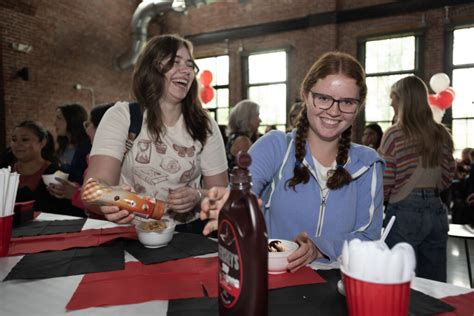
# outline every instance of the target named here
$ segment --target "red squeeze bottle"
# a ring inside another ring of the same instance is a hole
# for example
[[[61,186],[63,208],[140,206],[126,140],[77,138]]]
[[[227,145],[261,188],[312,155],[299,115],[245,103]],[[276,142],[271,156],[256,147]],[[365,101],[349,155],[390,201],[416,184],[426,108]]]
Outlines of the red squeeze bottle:
[[[165,211],[165,202],[158,200],[152,200],[146,199],[132,192],[126,191],[116,187],[112,187],[100,182],[93,178],[89,178],[86,182],[83,188],[81,197],[84,202],[88,204],[109,205],[117,206],[135,213],[135,215],[144,218],[152,218],[157,220],[161,219]]]
[[[251,191],[251,176],[248,169],[251,163],[251,156],[245,152],[240,152],[236,158],[236,165],[230,174],[230,195],[220,212],[218,219],[218,242],[219,274],[218,278],[219,286],[219,315],[267,315],[268,275],[268,252],[266,227],[263,213],[259,208],[256,196]]]

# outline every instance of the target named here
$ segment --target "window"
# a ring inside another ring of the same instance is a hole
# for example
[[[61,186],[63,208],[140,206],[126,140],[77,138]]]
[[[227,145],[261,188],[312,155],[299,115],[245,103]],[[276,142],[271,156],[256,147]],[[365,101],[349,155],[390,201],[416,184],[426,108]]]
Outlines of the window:
[[[199,68],[199,72],[196,76],[200,85],[199,92],[203,106],[214,114],[214,117],[218,124],[227,125],[229,116],[229,55],[228,55],[197,59],[195,61]],[[213,89],[214,94],[212,98],[209,97],[210,100],[203,100],[201,93],[204,87],[201,81],[201,76],[206,69],[212,74],[212,78],[210,85]]]
[[[259,130],[263,134],[267,125],[276,125],[278,129],[285,130],[286,123],[287,101],[287,53],[283,50],[278,51],[258,53],[249,55],[246,61],[247,69],[246,78],[247,98],[259,104],[260,106],[260,117],[262,121]]]
[[[452,68],[452,85],[456,95],[452,107],[452,132],[455,149],[457,156],[465,147],[474,147],[474,138],[469,138],[469,131],[474,131],[474,92],[472,88],[472,78],[474,78],[474,56],[472,53],[471,42],[474,37],[474,27],[464,27],[454,29],[452,33],[452,58],[450,67]]]
[[[413,35],[407,35],[380,39],[368,40],[362,43],[362,58],[365,68],[367,76],[368,95],[366,100],[365,117],[367,123],[378,123],[384,130],[390,126],[394,115],[393,109],[390,105],[390,87],[398,80],[409,75],[412,75],[418,72],[417,54],[419,53],[417,49],[419,38]]]

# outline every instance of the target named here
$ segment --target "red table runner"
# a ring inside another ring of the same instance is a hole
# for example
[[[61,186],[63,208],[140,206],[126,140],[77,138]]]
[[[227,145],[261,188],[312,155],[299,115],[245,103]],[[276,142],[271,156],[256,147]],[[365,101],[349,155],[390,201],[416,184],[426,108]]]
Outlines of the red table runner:
[[[155,300],[163,300],[205,297],[203,286],[207,291],[209,297],[217,297],[218,291],[217,279],[218,263],[217,257],[210,258],[189,258],[152,265],[144,265],[139,262],[127,262],[125,270],[103,273],[93,273],[84,276],[70,301],[66,306],[66,310],[75,310],[93,307],[132,304]],[[278,275],[269,275],[269,288],[272,289],[290,286],[326,282],[321,276],[306,266],[295,273],[286,273]]]
[[[87,247],[100,245],[112,240],[119,238],[137,239],[135,230],[133,226],[122,226],[124,227],[119,227],[99,229],[90,229],[75,233],[68,233],[38,236],[12,238],[8,255],[10,256],[47,251],[63,250],[78,247]]]
[[[453,312],[441,313],[436,315],[443,316],[470,316],[474,315],[474,291],[466,294],[454,296],[450,296],[440,299],[444,302],[451,305],[456,308]]]

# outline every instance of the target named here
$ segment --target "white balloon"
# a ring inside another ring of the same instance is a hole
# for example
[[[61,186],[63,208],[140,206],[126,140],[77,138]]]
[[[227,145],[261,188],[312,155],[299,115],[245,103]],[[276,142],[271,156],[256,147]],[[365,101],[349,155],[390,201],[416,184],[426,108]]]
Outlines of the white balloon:
[[[444,73],[436,73],[431,77],[430,82],[430,86],[435,93],[438,93],[448,88],[450,84],[450,78]]]
[[[441,123],[443,117],[445,112],[445,110],[440,108],[436,106],[430,106],[431,109],[433,113],[433,117],[436,122]]]

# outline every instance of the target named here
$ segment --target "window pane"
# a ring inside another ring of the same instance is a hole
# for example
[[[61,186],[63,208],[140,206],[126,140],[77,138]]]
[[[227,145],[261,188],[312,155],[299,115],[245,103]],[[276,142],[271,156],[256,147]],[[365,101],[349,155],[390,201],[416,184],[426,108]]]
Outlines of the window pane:
[[[229,109],[227,108],[218,108],[217,111],[217,120],[218,124],[227,125],[229,120]]]
[[[223,89],[218,89],[216,92],[216,103],[218,108],[228,108],[229,106],[229,89],[227,88],[221,88]]]
[[[249,99],[260,104],[260,117],[262,121],[262,124],[268,125],[275,124],[279,124],[283,125],[286,124],[286,84],[276,84],[270,85],[252,87],[249,88]]]
[[[452,132],[455,149],[456,151],[460,151],[467,147],[474,147],[474,141],[472,137],[469,137],[469,131],[474,131],[474,119],[454,119],[453,122]]]
[[[406,37],[401,37],[379,40],[370,41],[366,42],[366,52],[365,69],[368,74],[386,72],[409,70],[415,70],[415,36],[408,36]]]
[[[218,71],[216,71],[216,77],[215,84],[218,85],[228,85],[229,83],[229,56],[225,55],[226,56],[220,56],[216,58],[217,67]]]
[[[286,59],[286,51],[282,51],[280,52],[267,53],[261,54],[257,54],[249,56],[248,60],[249,68],[249,84],[265,83],[286,81],[287,77],[286,70],[287,72]]]
[[[454,31],[453,56],[453,64],[456,65],[474,63],[474,56],[471,44],[474,38],[474,27],[467,28],[459,29]]]
[[[391,121],[394,115],[393,109],[390,105],[391,102],[390,97],[390,89],[393,84],[400,79],[407,76],[406,73],[402,75],[379,76],[373,77],[367,77],[367,84],[368,90],[366,102],[365,113],[366,121],[376,122],[379,121]]]
[[[453,102],[452,109],[452,114],[453,118],[457,118],[470,117],[474,118],[474,92],[472,84],[472,78],[474,78],[474,68],[465,68],[463,69],[457,69],[453,70],[453,88],[456,94]]]
[[[201,71],[196,76],[199,82],[201,73],[206,70],[210,71],[213,76],[211,83],[212,86],[217,85],[228,85],[229,79],[229,57],[226,55],[222,56],[197,59],[195,61]]]

